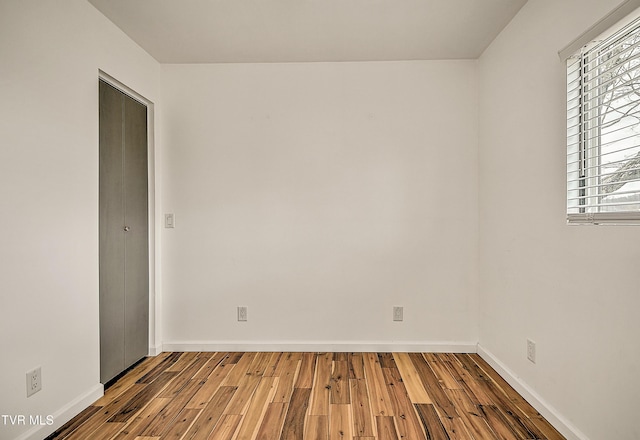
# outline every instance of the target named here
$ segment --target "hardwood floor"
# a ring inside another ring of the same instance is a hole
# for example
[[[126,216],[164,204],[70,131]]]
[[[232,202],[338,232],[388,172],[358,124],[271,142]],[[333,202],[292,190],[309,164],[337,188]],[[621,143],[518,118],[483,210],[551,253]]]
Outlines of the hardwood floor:
[[[556,440],[564,438],[496,373],[485,361],[475,354],[360,353],[166,353],[145,360],[107,389],[104,396],[52,435],[50,439],[83,440],[167,439],[180,440],[269,440],[372,440],[541,439]]]

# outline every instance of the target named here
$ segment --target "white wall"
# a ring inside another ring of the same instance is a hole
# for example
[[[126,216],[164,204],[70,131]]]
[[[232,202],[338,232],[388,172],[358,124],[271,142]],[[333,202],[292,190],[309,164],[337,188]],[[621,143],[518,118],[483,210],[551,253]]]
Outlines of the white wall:
[[[0,414],[65,415],[99,393],[97,199],[97,74],[101,68],[157,104],[162,87],[160,176],[163,191],[160,210],[176,213],[176,229],[162,229],[163,339],[167,347],[262,346],[419,349],[440,342],[455,344],[480,341],[482,350],[505,365],[586,439],[634,439],[640,432],[633,422],[640,392],[636,310],[640,309],[637,228],[565,226],[564,69],[556,52],[616,5],[619,0],[531,0],[478,62],[473,61],[160,66],[84,0],[5,0],[0,3],[0,195],[3,230],[0,246],[0,338],[3,360],[0,364]],[[44,389],[29,399],[25,398],[25,371],[42,365]],[[23,436],[30,426],[0,426],[0,440]],[[526,361],[525,338],[537,341],[537,364]],[[405,322],[391,323],[391,306],[405,306]],[[249,322],[235,322],[235,306],[249,306]]]
[[[55,416],[55,426],[46,426],[34,436],[42,439],[53,428],[65,421],[61,419],[76,402],[88,404],[102,391],[99,378],[98,288],[98,69],[102,69],[152,100],[157,100],[159,81],[159,65],[84,0],[45,1],[35,0],[3,0],[0,5],[0,193],[2,234],[0,240],[0,349],[0,415],[20,415],[30,415]],[[42,366],[43,390],[26,399],[25,372],[37,366]],[[15,438],[35,427],[5,425],[0,419],[0,439]]]
[[[165,348],[232,347],[325,349],[414,348],[440,342],[473,344],[476,340],[477,242],[477,116],[476,61],[427,62],[201,65],[162,65],[163,102],[166,112],[161,122],[166,148],[162,201],[165,211],[176,214],[176,229],[163,231],[163,333]],[[392,305],[404,305],[405,322],[392,322]],[[236,322],[236,309],[236,305],[248,306],[248,323]]]
[[[480,59],[480,162],[480,345],[500,361],[588,439],[640,439],[640,427],[637,422],[640,358],[638,347],[640,298],[640,233],[637,227],[608,227],[566,226],[565,221],[565,107],[564,66],[556,53],[616,6],[620,0],[530,0]],[[529,363],[526,358],[526,337],[537,342],[537,364]]]

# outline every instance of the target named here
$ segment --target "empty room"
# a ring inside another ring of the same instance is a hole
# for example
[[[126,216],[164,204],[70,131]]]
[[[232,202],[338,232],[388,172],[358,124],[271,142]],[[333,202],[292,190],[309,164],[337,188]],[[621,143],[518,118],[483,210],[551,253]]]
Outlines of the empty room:
[[[0,0],[0,160],[2,224],[0,279],[0,440],[169,439],[393,440],[501,439],[640,440],[640,318],[640,0]]]

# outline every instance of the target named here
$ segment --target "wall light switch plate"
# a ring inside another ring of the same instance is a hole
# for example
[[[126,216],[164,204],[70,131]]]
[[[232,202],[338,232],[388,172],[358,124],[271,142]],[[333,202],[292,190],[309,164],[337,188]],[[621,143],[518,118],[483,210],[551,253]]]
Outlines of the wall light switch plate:
[[[167,228],[174,228],[175,226],[175,221],[174,214],[172,213],[168,213],[164,215],[164,227]]]
[[[238,307],[237,308],[237,320],[240,321],[247,321],[247,307],[245,306],[240,306]]]
[[[393,309],[393,321],[403,321],[403,307],[401,306],[394,306]]]

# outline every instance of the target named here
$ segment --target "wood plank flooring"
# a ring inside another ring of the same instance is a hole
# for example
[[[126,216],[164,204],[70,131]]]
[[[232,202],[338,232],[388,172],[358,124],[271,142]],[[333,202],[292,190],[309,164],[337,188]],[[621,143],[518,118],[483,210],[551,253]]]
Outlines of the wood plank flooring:
[[[485,361],[475,354],[391,353],[166,353],[146,359],[107,389],[104,396],[48,438],[59,440],[207,440],[466,440],[513,440],[536,439],[559,440],[564,438],[496,373]]]

